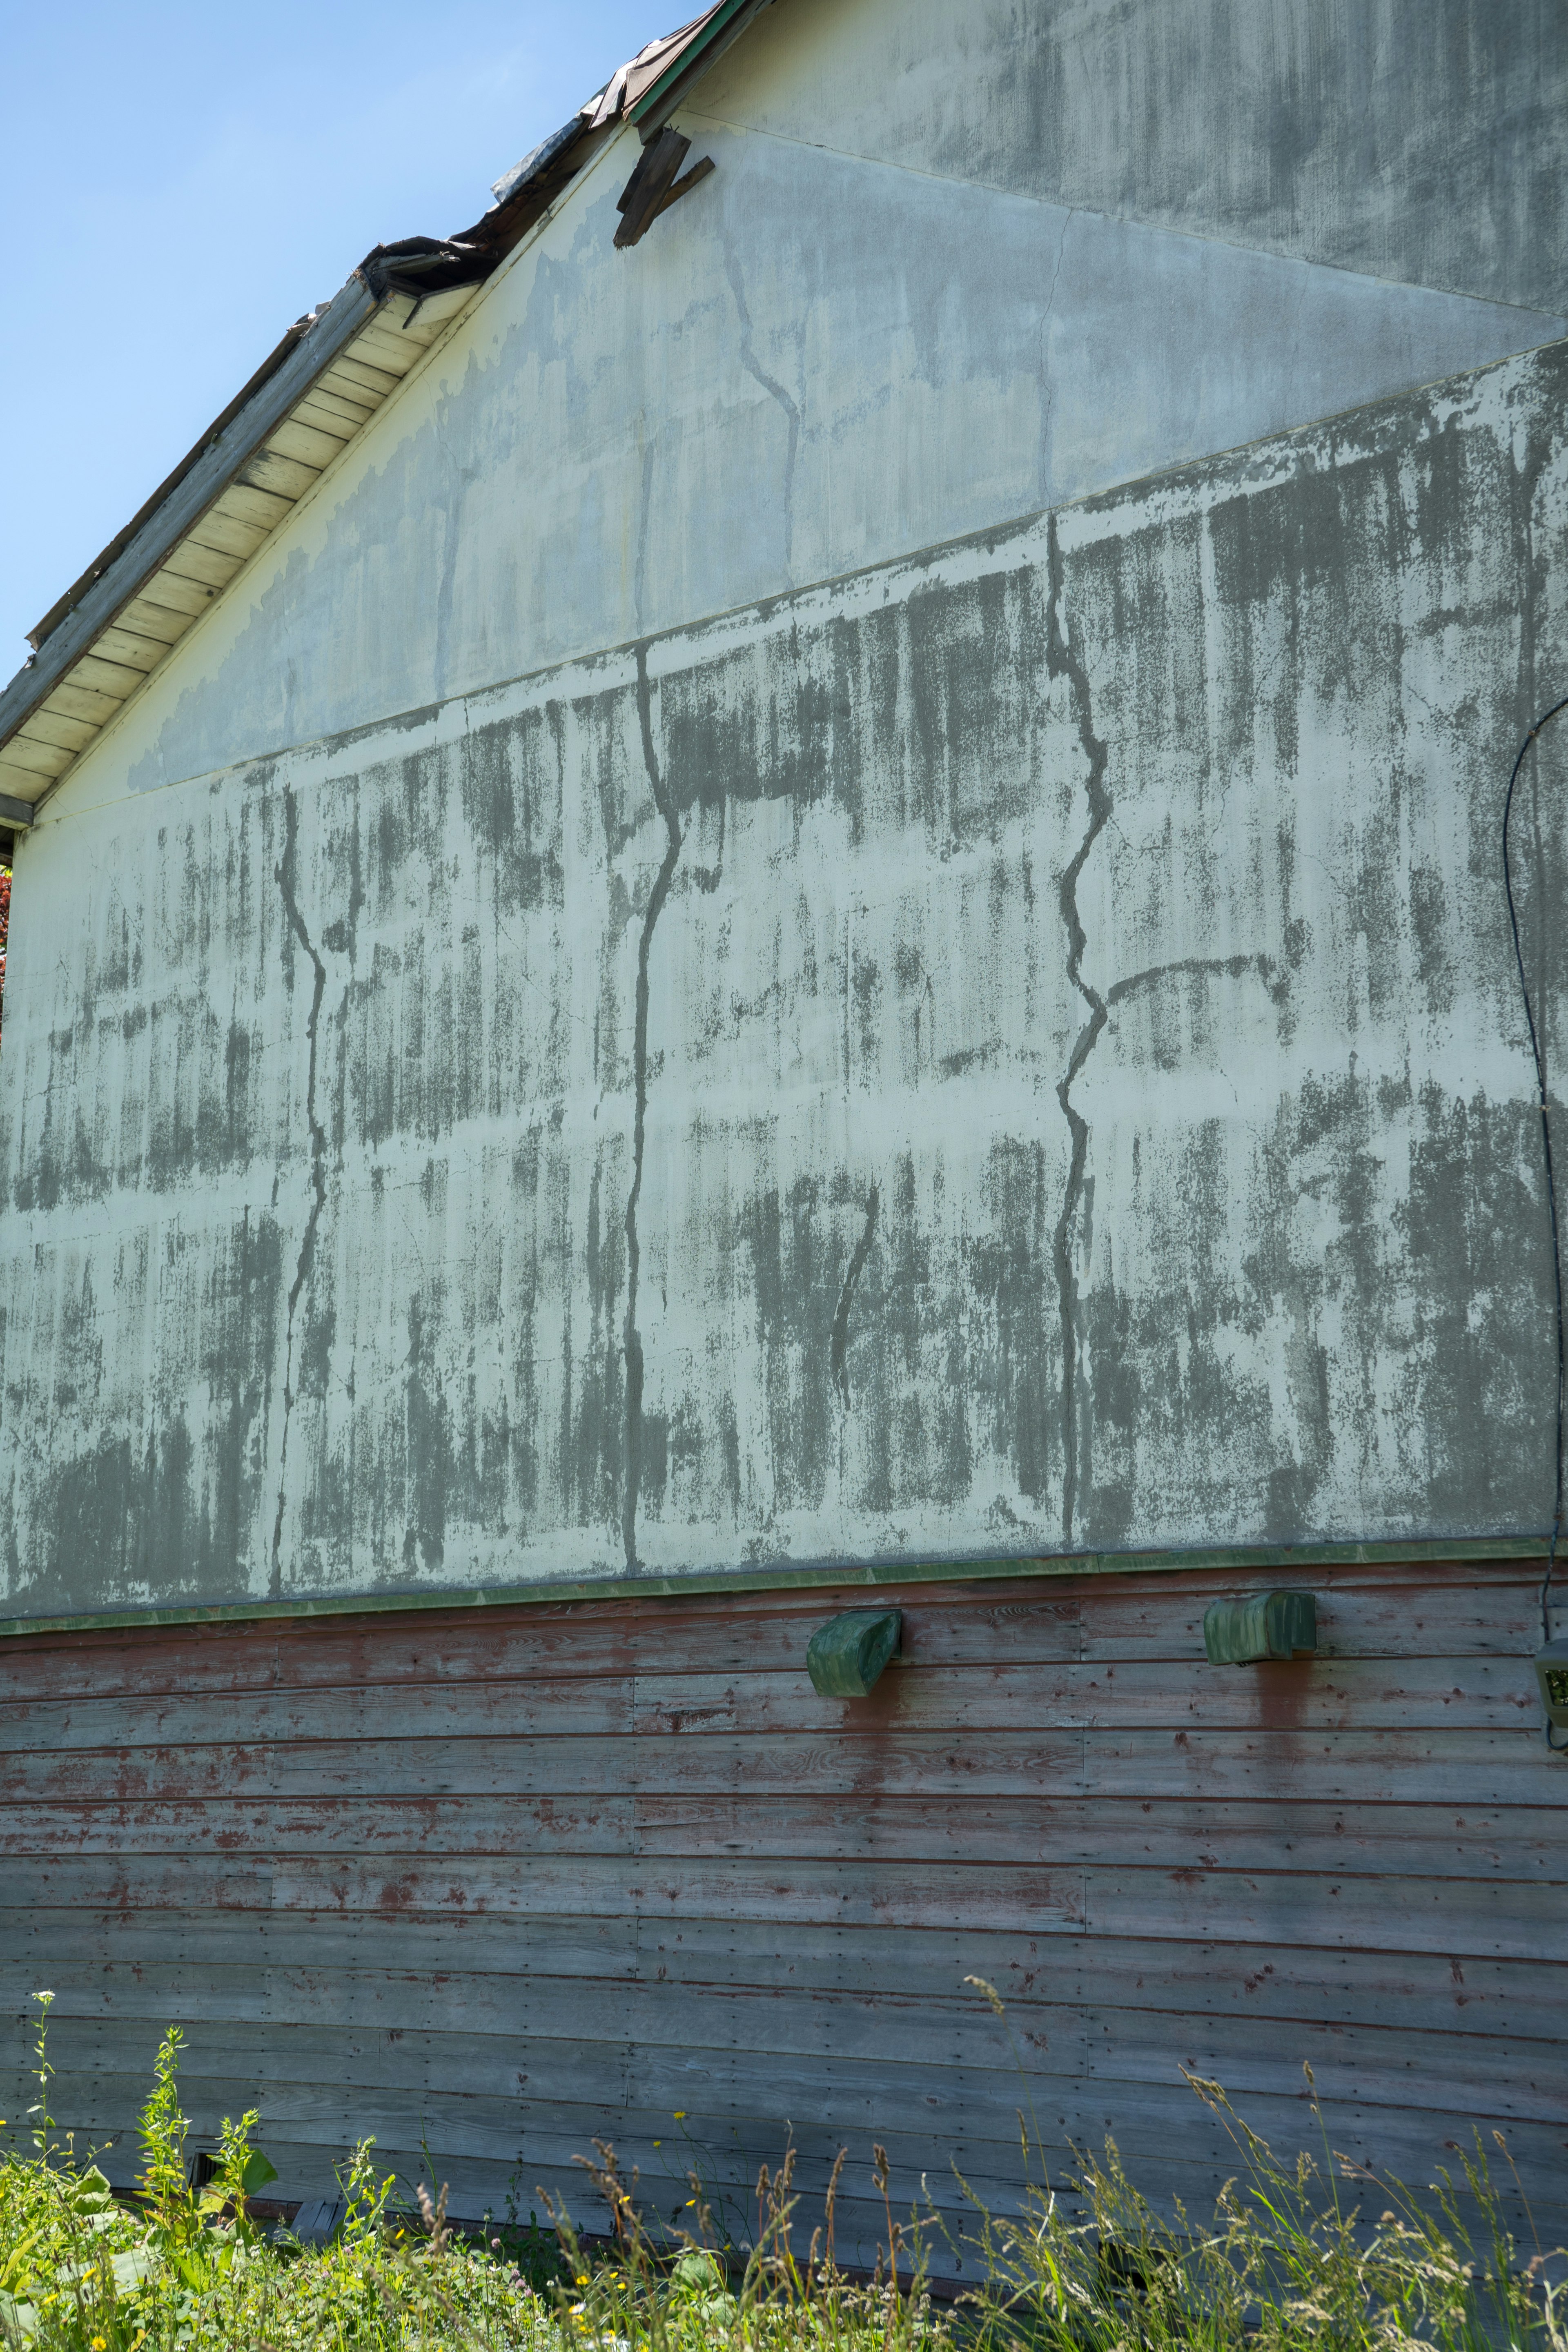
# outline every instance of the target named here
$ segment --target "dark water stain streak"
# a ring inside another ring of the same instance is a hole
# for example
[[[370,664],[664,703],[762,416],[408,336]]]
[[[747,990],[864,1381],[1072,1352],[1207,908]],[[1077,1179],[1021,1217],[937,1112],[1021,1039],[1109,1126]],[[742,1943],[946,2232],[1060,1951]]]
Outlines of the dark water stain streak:
[[[311,1003],[307,1023],[308,1061],[306,1110],[311,1142],[311,1202],[287,1304],[282,1430],[280,1441],[278,1501],[272,1539],[269,1591],[274,1599],[281,1595],[281,1538],[287,1491],[287,1451],[293,1402],[293,1364],[296,1314],[313,1256],[317,1231],[326,1201],[325,1159],[327,1137],[316,1108],[319,1021],[326,981],[326,968],[307,930],[297,898],[298,802],[293,787],[284,786],[285,844],[283,856],[274,872],[292,929],[311,964],[313,973]]]
[[[1088,1123],[1071,1102],[1070,1089],[1100,1036],[1108,1017],[1105,1001],[1083,977],[1081,965],[1087,941],[1077,903],[1078,880],[1111,810],[1106,782],[1108,744],[1094,733],[1089,677],[1062,618],[1063,563],[1055,516],[1048,522],[1048,623],[1047,650],[1047,677],[1067,678],[1074,721],[1089,767],[1086,789],[1089,822],[1058,884],[1058,903],[1068,942],[1068,976],[1089,1009],[1056,1092],[1072,1139],[1069,1170],[1054,1242],[1063,1343],[1061,1415],[1064,1453],[1062,1524],[1064,1542],[1071,1542],[1077,1503],[1077,1283],[1072,1256],[1075,1220],[1082,1194],[1087,1158]]]
[[[848,1320],[854,1297],[874,1240],[879,1207],[879,1187],[873,1182],[868,1192],[864,1227],[854,1250],[838,1298],[831,1329],[830,1347],[830,1374],[847,1409],[850,1402],[846,1361]]]
[[[646,640],[637,648],[637,699],[644,760],[653,796],[667,830],[667,846],[649,897],[640,938],[635,1009],[634,1055],[635,1095],[633,1173],[625,1218],[627,1255],[627,1302],[623,1333],[626,1379],[622,1511],[622,1531],[627,1569],[637,1568],[637,1515],[641,1470],[644,1356],[637,1318],[640,1255],[637,1213],[643,1175],[647,1093],[647,1040],[649,1001],[649,961],[654,932],[668,897],[683,842],[675,803],[662,779],[653,740],[650,687]]]

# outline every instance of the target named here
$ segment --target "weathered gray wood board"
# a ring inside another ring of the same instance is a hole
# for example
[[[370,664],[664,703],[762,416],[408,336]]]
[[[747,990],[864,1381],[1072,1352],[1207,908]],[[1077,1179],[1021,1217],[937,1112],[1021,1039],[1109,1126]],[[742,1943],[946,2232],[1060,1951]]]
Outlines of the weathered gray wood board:
[[[429,2146],[464,2210],[499,2203],[519,2160],[525,2189],[573,2183],[571,2158],[605,2133],[673,2205],[690,2137],[744,2210],[746,2182],[793,2131],[814,2189],[841,2141],[851,2148],[846,2249],[873,2237],[869,2146],[887,2143],[906,2200],[920,2184],[956,2210],[952,2163],[998,2200],[1016,2195],[1019,2081],[1005,2035],[963,1978],[980,1973],[1002,1989],[1054,2167],[1110,2133],[1151,2191],[1210,2196],[1236,2155],[1178,2069],[1222,2078],[1250,2121],[1284,2149],[1312,2137],[1301,2064],[1312,2065],[1337,2148],[1422,2181],[1479,2126],[1505,2130],[1544,2231],[1568,2230],[1568,2085],[1560,2019],[1568,1985],[1568,1908],[1558,1863],[1566,1780],[1540,1738],[1529,1662],[1537,1569],[1496,1562],[1317,1570],[1322,1654],[1289,1666],[1209,1667],[1200,1629],[1217,1571],[908,1587],[903,1654],[865,1701],[819,1699],[804,1673],[809,1632],[854,1595],[813,1591],[20,1639],[0,1649],[0,1978],[12,2020],[6,2080],[21,2074],[28,1991],[51,1985],[61,2122],[113,2145],[111,2169],[133,2168],[131,2126],[163,2025],[186,2028],[185,2096],[201,2133],[250,2103],[292,2194],[326,2188],[333,2160],[363,2132],[411,2174]]]

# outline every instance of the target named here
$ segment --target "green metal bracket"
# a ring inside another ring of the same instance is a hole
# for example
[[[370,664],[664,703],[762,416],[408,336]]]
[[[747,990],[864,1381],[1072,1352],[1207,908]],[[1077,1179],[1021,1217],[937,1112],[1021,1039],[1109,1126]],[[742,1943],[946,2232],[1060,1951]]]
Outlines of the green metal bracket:
[[[1558,1639],[1549,1643],[1536,1654],[1534,1662],[1543,1706],[1549,1723],[1558,1727],[1568,1726],[1568,1639]]]
[[[1215,1602],[1205,1614],[1204,1629],[1206,1657],[1211,1664],[1239,1664],[1268,1660],[1288,1660],[1299,1654],[1313,1654],[1317,1645],[1315,1596],[1309,1591],[1279,1591]]]
[[[812,1636],[807,1649],[807,1670],[814,1687],[821,1696],[858,1696],[868,1693],[900,1644],[901,1612],[855,1611],[841,1614],[818,1628]]]

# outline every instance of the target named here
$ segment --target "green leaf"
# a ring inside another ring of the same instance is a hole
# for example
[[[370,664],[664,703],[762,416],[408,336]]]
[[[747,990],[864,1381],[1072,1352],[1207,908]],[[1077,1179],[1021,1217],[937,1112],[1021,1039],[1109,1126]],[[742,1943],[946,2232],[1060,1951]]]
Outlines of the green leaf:
[[[241,2183],[244,2194],[248,2198],[279,2178],[277,2169],[260,2150],[251,2150],[244,2168]]]
[[[188,2287],[196,2291],[204,2289],[208,2283],[209,2266],[203,2254],[193,2248],[176,2247],[172,2250],[172,2263]]]
[[[117,2291],[126,2293],[142,2284],[156,2267],[156,2259],[151,2248],[144,2243],[132,2248],[116,2252],[111,2257],[110,2264]]]
[[[99,2168],[91,2167],[75,2178],[68,2191],[68,2202],[75,2212],[84,2215],[98,2214],[113,2208],[114,2200],[110,2185]]]
[[[20,2282],[26,2273],[25,2257],[44,2233],[41,2224],[20,2240],[9,2252],[0,2268],[0,2289],[5,2281]]]

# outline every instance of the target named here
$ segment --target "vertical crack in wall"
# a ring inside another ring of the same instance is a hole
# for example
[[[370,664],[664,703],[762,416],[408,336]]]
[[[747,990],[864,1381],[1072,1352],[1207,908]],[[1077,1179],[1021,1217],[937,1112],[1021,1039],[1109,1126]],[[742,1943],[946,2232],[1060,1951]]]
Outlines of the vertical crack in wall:
[[[298,802],[292,788],[284,787],[285,843],[283,858],[274,870],[292,929],[311,964],[313,972],[311,1002],[307,1025],[308,1053],[306,1110],[311,1143],[311,1203],[301,1241],[287,1305],[282,1434],[280,1443],[278,1498],[272,1541],[269,1590],[273,1598],[281,1596],[281,1540],[286,1501],[287,1454],[292,1409],[294,1336],[298,1307],[312,1260],[317,1230],[326,1200],[325,1158],[327,1135],[316,1111],[319,1021],[326,979],[326,968],[311,940],[300,910],[296,891],[298,824]]]
[[[780,405],[788,422],[788,435],[783,500],[784,525],[784,562],[786,578],[793,580],[793,499],[800,426],[799,406],[781,383],[763,369],[755,352],[752,322],[744,292],[739,260],[731,238],[725,236],[726,274],[736,305],[742,334],[741,363],[763,390]]]
[[[868,1197],[864,1226],[854,1251],[840,1291],[831,1330],[830,1351],[831,1377],[847,1409],[850,1402],[846,1363],[848,1320],[854,1297],[875,1236],[879,1205],[879,1188],[873,1182]]]
[[[1063,563],[1055,516],[1048,523],[1049,604],[1047,656],[1048,677],[1067,679],[1073,719],[1089,768],[1086,793],[1089,817],[1085,834],[1060,880],[1058,898],[1068,943],[1068,976],[1089,1009],[1056,1092],[1072,1139],[1069,1169],[1054,1246],[1062,1329],[1063,1539],[1071,1544],[1077,1504],[1078,1444],[1078,1287],[1073,1257],[1076,1217],[1083,1188],[1089,1129],[1071,1101],[1071,1087],[1098,1040],[1108,1016],[1105,1002],[1082,975],[1081,963],[1087,942],[1077,904],[1078,880],[1110,811],[1110,799],[1105,784],[1108,747],[1093,731],[1089,682],[1062,615]]]
[[[646,642],[637,648],[637,697],[644,761],[655,803],[667,828],[667,846],[648,899],[640,939],[635,1008],[633,1176],[625,1217],[627,1255],[627,1298],[625,1328],[626,1391],[622,1523],[626,1567],[637,1568],[637,1512],[640,1480],[644,1358],[637,1318],[640,1255],[637,1214],[643,1176],[647,1087],[647,1045],[650,951],[655,929],[668,896],[683,841],[672,796],[667,793],[653,743],[650,683]]]

